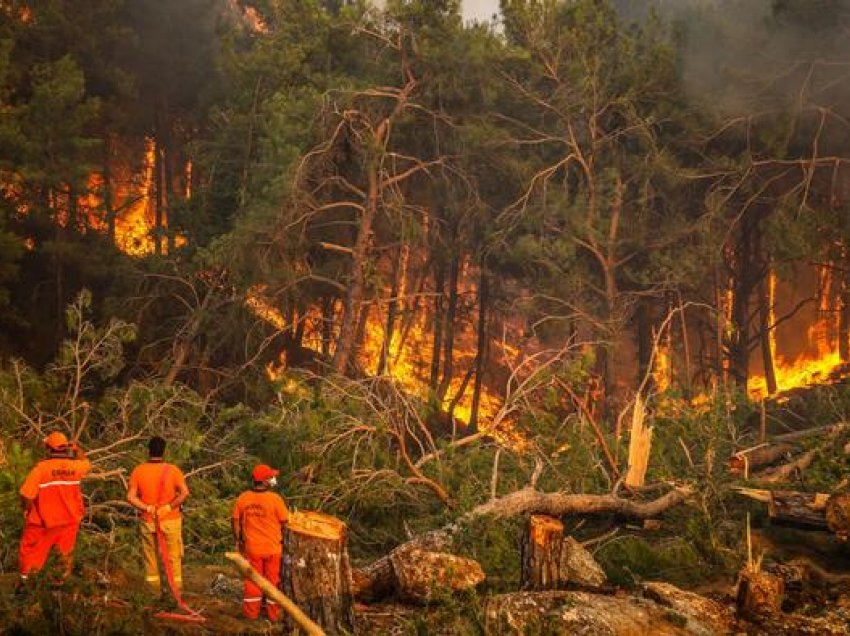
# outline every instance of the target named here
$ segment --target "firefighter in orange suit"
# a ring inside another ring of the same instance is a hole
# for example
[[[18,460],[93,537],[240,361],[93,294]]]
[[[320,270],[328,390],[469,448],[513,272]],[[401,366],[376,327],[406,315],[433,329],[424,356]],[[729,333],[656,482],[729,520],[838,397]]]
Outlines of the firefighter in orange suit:
[[[237,550],[242,553],[256,571],[276,587],[280,585],[280,568],[282,552],[282,528],[288,518],[288,510],[284,499],[272,490],[276,485],[276,478],[279,472],[264,464],[256,465],[252,472],[253,487],[239,496],[234,506],[231,523]],[[247,577],[244,581],[243,600],[243,614],[251,619],[259,618],[264,599],[262,590]],[[271,599],[265,598],[266,616],[273,621],[280,620],[280,607]]]
[[[75,443],[70,443],[65,435],[57,430],[44,439],[48,457],[37,464],[29,473],[19,491],[25,518],[25,524],[19,550],[19,572],[23,582],[30,574],[42,569],[53,547],[57,548],[64,567],[63,578],[70,574],[73,563],[72,558],[80,523],[84,515],[84,505],[80,483],[83,477],[91,471],[91,465],[84,453]]]
[[[181,506],[190,494],[184,475],[177,466],[163,461],[167,440],[155,435],[148,443],[149,461],[136,467],[131,474],[127,498],[128,502],[140,512],[140,529],[146,582],[155,594],[161,593],[161,580],[157,556],[158,549],[157,530],[163,534],[174,586],[178,593],[182,588],[182,563],[183,551]]]

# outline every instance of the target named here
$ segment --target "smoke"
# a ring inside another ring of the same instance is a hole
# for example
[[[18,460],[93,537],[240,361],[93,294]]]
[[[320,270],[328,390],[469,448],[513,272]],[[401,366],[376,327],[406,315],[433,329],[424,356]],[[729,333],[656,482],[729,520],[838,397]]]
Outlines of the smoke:
[[[850,0],[617,0],[618,9],[625,18],[643,20],[654,11],[671,29],[682,53],[682,75],[691,96],[723,115],[734,116],[791,108],[799,111],[825,109],[844,117],[850,114]]]

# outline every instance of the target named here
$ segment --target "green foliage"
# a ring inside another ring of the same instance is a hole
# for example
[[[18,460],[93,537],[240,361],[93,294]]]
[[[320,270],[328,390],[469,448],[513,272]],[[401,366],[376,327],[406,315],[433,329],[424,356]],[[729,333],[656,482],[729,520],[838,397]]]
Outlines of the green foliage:
[[[686,539],[674,537],[650,544],[647,540],[637,536],[625,536],[613,540],[598,550],[595,555],[612,583],[630,588],[644,579],[660,579],[685,586],[704,581],[707,573],[706,564],[700,555]]]

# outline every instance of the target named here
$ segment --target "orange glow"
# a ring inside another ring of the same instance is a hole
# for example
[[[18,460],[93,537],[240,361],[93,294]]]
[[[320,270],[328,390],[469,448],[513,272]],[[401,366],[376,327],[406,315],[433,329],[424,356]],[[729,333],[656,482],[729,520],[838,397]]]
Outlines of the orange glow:
[[[154,253],[155,249],[155,244],[150,232],[155,226],[155,184],[154,180],[155,158],[155,141],[148,137],[145,141],[145,153],[138,185],[127,192],[119,193],[119,198],[131,201],[126,210],[116,216],[115,224],[116,244],[124,252],[133,256],[142,256]]]
[[[250,288],[245,303],[251,311],[260,318],[282,331],[286,328],[286,322],[281,312],[270,304],[264,297],[265,286],[260,285]]]
[[[771,269],[769,273],[768,282],[768,324],[769,328],[768,337],[769,348],[771,360],[776,361],[777,354],[776,331],[775,327],[776,323],[776,313],[775,309],[777,278],[775,272]]]
[[[671,383],[672,369],[670,352],[668,343],[664,343],[659,345],[654,357],[652,375],[657,392],[663,392],[670,388]]]
[[[26,6],[15,7],[15,3],[4,0],[0,0],[0,10],[8,17],[16,20],[23,24],[29,24],[33,19],[33,14],[31,9]]]
[[[831,287],[833,283],[832,267],[820,267],[818,273],[820,291],[818,309],[818,319],[807,329],[807,339],[811,353],[788,359],[780,354],[776,354],[775,333],[771,331],[771,350],[774,355],[774,364],[778,391],[783,392],[791,389],[825,382],[842,363],[838,349],[835,320],[838,312],[833,311],[830,305]],[[766,378],[761,375],[755,375],[748,380],[748,393],[752,399],[761,399],[767,396]],[[771,273],[770,282],[771,324],[776,324],[773,309],[776,281],[775,276]]]
[[[186,200],[191,199],[192,195],[192,187],[193,167],[192,160],[187,160],[184,169],[184,196]]]
[[[108,231],[108,221],[105,217],[105,193],[107,185],[112,188],[112,206],[114,211],[115,241],[116,247],[128,255],[139,257],[155,253],[156,246],[152,233],[156,224],[156,186],[154,177],[156,144],[152,138],[146,138],[141,168],[123,168],[123,175],[112,178],[110,184],[106,184],[102,172],[94,172],[88,177],[86,193],[78,197],[78,208],[86,218],[85,228],[103,232]],[[192,164],[188,161],[182,170],[185,181],[184,194],[188,199],[191,195],[191,182]],[[186,237],[177,235],[174,239],[175,246],[186,245]],[[163,210],[163,228],[167,227],[167,210]],[[167,253],[168,241],[162,240],[162,252]],[[119,165],[115,172],[122,172]],[[59,223],[62,218],[60,209]]]
[[[733,323],[732,319],[734,299],[734,292],[730,281],[727,285],[722,299],[723,305],[722,305],[724,320],[723,331],[724,329],[724,338],[731,336],[732,327]],[[728,383],[730,372],[731,364],[728,356],[722,356],[721,364],[723,371],[723,381]]]
[[[385,375],[393,379],[405,392],[425,400],[429,398],[430,356],[433,346],[433,335],[426,312],[420,311],[414,319],[402,348],[400,343],[402,327],[401,321],[397,322],[387,353]],[[447,412],[461,390],[465,376],[471,365],[475,365],[476,349],[472,327],[460,329],[457,335],[453,361],[455,371],[442,405],[443,412]],[[367,317],[363,342],[357,353],[358,364],[366,373],[376,374],[385,342],[385,312],[371,311]],[[259,318],[280,330],[289,328],[284,316],[266,299],[262,285],[250,289],[245,304]],[[481,392],[479,406],[479,427],[485,431],[503,405],[503,399],[484,385]],[[302,346],[321,352],[321,310],[312,306],[301,319],[309,321]],[[470,378],[453,411],[454,418],[462,426],[471,420],[474,378]],[[273,380],[281,380],[285,375],[286,360],[282,359],[277,363],[268,364],[266,375]],[[519,355],[519,350],[500,343],[493,343],[493,350],[513,359]],[[510,423],[499,425],[500,436],[508,440]]]
[[[839,354],[836,350],[818,358],[803,358],[790,362],[785,360],[780,356],[776,361],[775,367],[778,391],[782,392],[794,388],[812,385],[826,381],[833,370],[840,366],[841,362]],[[750,378],[748,385],[748,393],[752,399],[761,399],[767,396],[766,379],[762,376],[755,376]]]

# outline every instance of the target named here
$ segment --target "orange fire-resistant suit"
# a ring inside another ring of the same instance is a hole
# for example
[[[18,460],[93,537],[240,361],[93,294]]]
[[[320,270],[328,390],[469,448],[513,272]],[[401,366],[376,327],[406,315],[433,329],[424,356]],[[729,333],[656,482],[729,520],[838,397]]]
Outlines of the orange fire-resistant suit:
[[[242,493],[238,498],[234,507],[232,517],[241,527],[242,549],[244,555],[254,569],[276,587],[280,585],[280,567],[282,552],[282,526],[287,520],[288,510],[284,499],[276,493],[263,490],[250,490]],[[243,596],[243,612],[246,617],[254,619],[259,617],[263,601],[263,591],[247,577],[244,581]],[[266,615],[272,622],[280,618],[280,606],[269,598],[265,598]]]
[[[41,461],[30,471],[19,491],[21,496],[34,502],[27,513],[19,550],[19,571],[22,577],[39,570],[44,566],[51,550],[55,546],[63,557],[69,560],[73,552],[80,523],[84,514],[84,506],[80,484],[81,479],[92,469],[89,460],[53,457]]]

